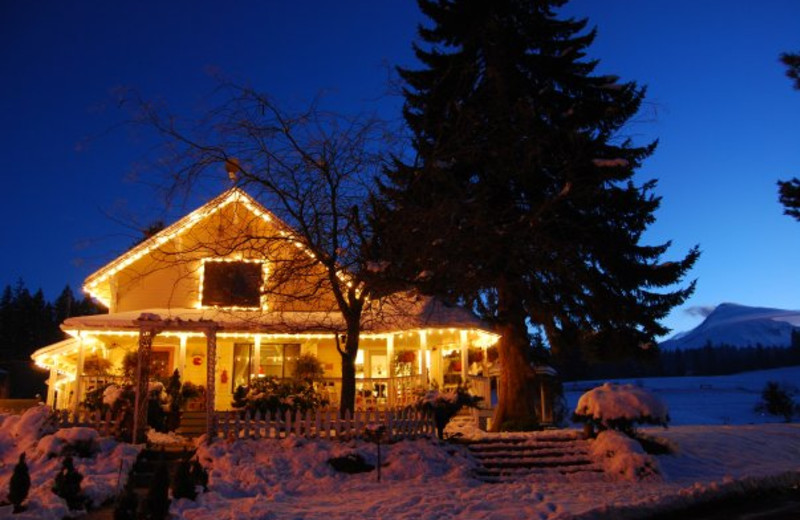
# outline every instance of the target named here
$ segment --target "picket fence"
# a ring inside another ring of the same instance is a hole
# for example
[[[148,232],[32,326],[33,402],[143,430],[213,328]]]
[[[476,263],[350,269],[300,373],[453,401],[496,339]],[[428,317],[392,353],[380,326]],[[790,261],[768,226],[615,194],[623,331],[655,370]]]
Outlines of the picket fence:
[[[64,410],[54,412],[54,419],[58,428],[81,427],[87,427],[96,429],[102,436],[115,436],[119,434],[121,430],[124,412],[114,415],[109,410],[104,414],[100,411],[83,411],[77,414]]]
[[[228,439],[236,439],[249,438],[253,439],[266,438],[278,439],[293,435],[298,437],[311,438],[346,439],[361,438],[380,425],[384,427],[383,439],[390,441],[434,435],[435,429],[432,414],[408,408],[398,409],[357,411],[351,416],[349,410],[341,419],[337,410],[312,411],[292,413],[288,411],[284,414],[277,413],[273,416],[268,412],[263,415],[257,412],[253,415],[239,411],[219,412],[215,414],[217,436]]]

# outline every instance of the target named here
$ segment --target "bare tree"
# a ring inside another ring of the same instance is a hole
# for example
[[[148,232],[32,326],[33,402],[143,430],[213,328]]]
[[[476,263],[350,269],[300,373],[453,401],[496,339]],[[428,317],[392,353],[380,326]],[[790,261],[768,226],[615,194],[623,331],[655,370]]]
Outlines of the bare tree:
[[[341,411],[355,409],[355,362],[360,334],[366,320],[375,314],[364,312],[371,303],[397,289],[381,279],[375,243],[369,223],[371,186],[382,169],[381,149],[387,142],[382,123],[373,118],[352,118],[322,111],[315,106],[296,114],[283,110],[268,96],[246,87],[226,83],[221,89],[227,99],[200,122],[183,123],[146,104],[142,112],[142,121],[156,128],[166,140],[173,155],[171,186],[173,195],[198,186],[210,177],[218,179],[224,164],[233,181],[243,187],[286,224],[267,233],[255,226],[238,226],[252,231],[228,236],[223,233],[210,238],[195,240],[197,247],[223,257],[235,251],[246,251],[253,257],[270,258],[270,269],[266,291],[285,310],[319,309],[320,313],[307,313],[315,328],[329,330],[335,336],[342,363]],[[191,251],[164,251],[160,254],[186,257]],[[309,327],[310,323],[299,324],[287,319],[286,327]],[[342,319],[330,319],[330,313],[338,314]]]

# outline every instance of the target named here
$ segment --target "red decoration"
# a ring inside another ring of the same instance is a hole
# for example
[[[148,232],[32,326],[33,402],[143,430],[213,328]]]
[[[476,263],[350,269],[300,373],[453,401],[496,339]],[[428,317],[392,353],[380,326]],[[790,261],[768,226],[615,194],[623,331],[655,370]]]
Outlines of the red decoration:
[[[198,366],[202,365],[203,361],[203,357],[201,356],[193,356],[192,360],[192,364],[196,366]]]
[[[220,376],[221,383],[227,383],[228,381],[228,377],[227,370],[223,370]]]

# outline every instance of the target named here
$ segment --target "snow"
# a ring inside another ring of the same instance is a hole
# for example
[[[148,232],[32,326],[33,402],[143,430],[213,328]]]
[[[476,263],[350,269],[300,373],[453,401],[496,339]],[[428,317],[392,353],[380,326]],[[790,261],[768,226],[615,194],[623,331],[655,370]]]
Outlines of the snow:
[[[94,429],[80,427],[55,430],[49,408],[42,405],[27,410],[21,416],[0,414],[0,491],[0,495],[4,498],[15,465],[21,452],[25,452],[31,478],[31,487],[27,502],[27,511],[12,517],[18,520],[59,520],[69,513],[65,501],[51,492],[55,476],[61,468],[63,459],[59,455],[65,446],[79,442],[93,443],[97,452],[92,458],[74,457],[75,468],[83,475],[82,490],[89,497],[93,504],[98,505],[114,496],[127,477],[128,472],[139,451],[138,447],[117,442],[109,438],[101,438]],[[0,518],[6,518],[4,509],[0,506]]]
[[[637,382],[667,403],[675,426],[642,428],[643,433],[677,449],[673,455],[646,455],[636,443],[614,431],[603,432],[588,445],[593,458],[603,464],[606,473],[575,476],[556,474],[525,477],[506,483],[486,484],[471,476],[476,462],[465,446],[423,439],[381,445],[383,465],[380,484],[375,471],[350,475],[334,471],[327,461],[332,457],[358,453],[371,465],[377,462],[377,445],[363,441],[335,442],[299,439],[218,441],[209,446],[198,440],[198,458],[210,471],[209,491],[194,501],[183,499],[172,502],[173,518],[195,520],[304,518],[330,520],[359,517],[413,519],[465,518],[476,519],[528,518],[544,519],[645,517],[674,510],[700,500],[752,493],[767,487],[800,485],[800,425],[779,423],[751,411],[766,380],[798,381],[800,367],[786,369],[712,378],[645,379]],[[76,459],[76,466],[85,476],[84,487],[96,501],[114,493],[121,463],[123,479],[137,448],[98,438],[101,455],[89,460]],[[62,459],[28,450],[33,486],[31,508],[21,519],[57,518],[66,512],[63,502],[48,491]],[[25,420],[0,414],[0,489],[6,489],[21,443],[45,445],[30,436],[48,423],[36,408]],[[540,446],[557,436],[580,439],[580,431],[575,427],[562,431],[501,434]],[[448,431],[469,436],[491,436],[471,429],[457,416]],[[568,385],[568,399],[574,402],[596,383]],[[86,434],[78,431],[62,434],[74,440]],[[24,436],[13,436],[23,423]],[[730,415],[730,425],[720,419],[723,414]]]

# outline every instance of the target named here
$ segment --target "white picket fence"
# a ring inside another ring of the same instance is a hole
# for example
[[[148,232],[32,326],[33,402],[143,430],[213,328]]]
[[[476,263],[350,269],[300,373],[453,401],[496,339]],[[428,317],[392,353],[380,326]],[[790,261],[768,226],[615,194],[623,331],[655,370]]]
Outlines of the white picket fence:
[[[91,412],[85,411],[75,414],[66,410],[55,411],[54,414],[56,424],[59,428],[82,427],[87,427],[96,429],[102,436],[117,435],[120,431],[121,425],[123,418],[124,412],[121,412],[115,416],[109,410],[104,414],[100,411],[95,411]]]
[[[348,410],[344,418],[340,418],[337,410],[312,411],[292,413],[288,411],[284,414],[277,413],[273,416],[269,413],[262,415],[258,413],[253,415],[239,411],[219,412],[215,414],[217,435],[227,439],[254,439],[265,438],[278,439],[293,435],[298,437],[311,438],[346,439],[363,437],[367,427],[384,426],[386,440],[396,440],[434,435],[435,427],[432,415],[421,411],[408,408],[387,410],[357,411],[351,416]]]

